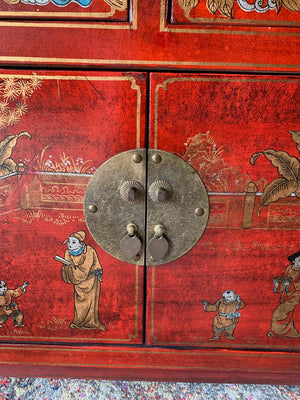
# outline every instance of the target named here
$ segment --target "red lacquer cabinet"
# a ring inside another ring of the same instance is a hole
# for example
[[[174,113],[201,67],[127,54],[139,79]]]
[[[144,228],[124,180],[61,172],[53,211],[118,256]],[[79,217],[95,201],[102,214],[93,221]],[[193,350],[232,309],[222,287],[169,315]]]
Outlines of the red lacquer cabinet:
[[[0,219],[1,223],[0,324],[1,374],[21,375],[221,381],[298,383],[300,362],[300,246],[298,242],[300,194],[300,128],[299,45],[300,3],[296,1],[197,1],[83,0],[19,1],[3,0],[0,6]]]

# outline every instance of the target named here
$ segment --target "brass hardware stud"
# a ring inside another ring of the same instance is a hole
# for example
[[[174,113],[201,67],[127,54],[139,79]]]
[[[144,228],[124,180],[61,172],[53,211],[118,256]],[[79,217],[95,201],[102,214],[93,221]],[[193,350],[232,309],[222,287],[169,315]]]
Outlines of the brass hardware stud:
[[[136,163],[140,163],[142,160],[142,155],[138,153],[134,153],[132,157],[132,160]]]
[[[161,162],[162,158],[159,154],[155,153],[154,155],[153,153],[152,160],[155,164],[159,164]]]
[[[96,213],[98,209],[96,205],[92,204],[88,206],[88,208],[91,213]]]
[[[195,215],[198,216],[203,216],[204,214],[204,209],[200,207],[197,207],[194,212],[195,212]]]

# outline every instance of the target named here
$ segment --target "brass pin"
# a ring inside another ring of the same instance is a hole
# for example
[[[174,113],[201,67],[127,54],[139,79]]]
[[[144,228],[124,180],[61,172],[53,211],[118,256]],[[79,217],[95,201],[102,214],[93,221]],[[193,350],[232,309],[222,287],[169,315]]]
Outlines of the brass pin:
[[[98,209],[96,205],[92,204],[88,206],[88,208],[91,213],[96,213]]]
[[[197,207],[194,212],[195,212],[196,217],[197,216],[201,216],[204,215],[204,211],[203,208],[199,207]]]
[[[136,163],[140,163],[142,160],[142,158],[141,154],[138,153],[134,153],[132,157],[132,160]]]
[[[162,158],[159,154],[155,153],[154,155],[153,153],[152,160],[155,164],[159,164],[161,162]]]

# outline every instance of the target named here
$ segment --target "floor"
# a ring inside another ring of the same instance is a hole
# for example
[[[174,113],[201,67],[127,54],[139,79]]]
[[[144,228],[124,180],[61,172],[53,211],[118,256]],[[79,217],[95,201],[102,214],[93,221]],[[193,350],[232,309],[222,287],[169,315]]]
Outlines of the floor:
[[[296,400],[300,399],[300,386],[268,385],[219,384],[153,382],[92,380],[32,378],[20,378],[0,377],[0,400],[69,400],[73,399],[110,400],[126,399],[139,400],[189,400],[193,399],[202,400],[265,400],[275,400],[279,399]]]

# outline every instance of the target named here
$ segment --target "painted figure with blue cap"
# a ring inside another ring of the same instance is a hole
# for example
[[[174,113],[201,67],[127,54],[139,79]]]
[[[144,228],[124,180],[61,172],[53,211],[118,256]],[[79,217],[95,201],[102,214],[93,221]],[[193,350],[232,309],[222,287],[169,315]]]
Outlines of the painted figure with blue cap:
[[[95,249],[84,242],[86,235],[84,231],[78,231],[70,235],[62,244],[67,244],[67,248],[65,252],[64,263],[62,267],[62,277],[63,281],[74,286],[74,318],[70,326],[72,328],[94,330],[92,329],[107,330],[100,320],[99,311],[100,287],[102,280],[102,267]]]
[[[218,299],[215,304],[211,304],[205,300],[201,300],[204,307],[204,311],[209,312],[218,312],[218,314],[214,317],[212,326],[214,336],[210,339],[215,341],[219,340],[223,332],[225,332],[225,338],[232,340],[236,339],[233,334],[240,317],[241,317],[241,312],[237,311],[245,307],[245,303],[241,300],[239,295],[238,295],[232,290],[227,290],[222,294],[222,298]]]

